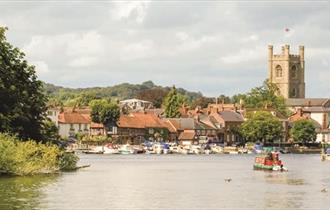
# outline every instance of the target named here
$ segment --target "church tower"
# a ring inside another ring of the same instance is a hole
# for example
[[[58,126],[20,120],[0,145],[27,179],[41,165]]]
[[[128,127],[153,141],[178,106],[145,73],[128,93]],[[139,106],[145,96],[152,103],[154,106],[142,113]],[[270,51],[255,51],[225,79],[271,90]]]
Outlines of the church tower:
[[[268,49],[268,59],[269,81],[272,83],[276,84],[280,90],[280,94],[285,98],[305,98],[305,88],[304,73],[305,69],[304,52],[304,46],[299,46],[299,55],[290,54],[290,46],[288,45],[283,46],[281,54],[273,54],[273,46],[269,44]]]

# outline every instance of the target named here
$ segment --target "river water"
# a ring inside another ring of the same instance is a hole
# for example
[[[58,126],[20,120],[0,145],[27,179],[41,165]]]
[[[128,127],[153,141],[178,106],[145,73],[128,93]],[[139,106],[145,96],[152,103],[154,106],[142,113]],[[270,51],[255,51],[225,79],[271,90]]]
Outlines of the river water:
[[[24,177],[0,177],[0,209],[121,209],[145,209],[250,209],[256,210],[261,209],[330,209],[330,162],[320,162],[320,155],[295,155],[289,154],[280,156],[289,172],[269,172],[252,170],[254,155],[118,155],[81,155],[80,164],[91,164],[91,167],[83,169],[77,172],[63,173],[59,175]],[[231,178],[230,183],[224,180]],[[329,192],[321,192],[326,188]]]

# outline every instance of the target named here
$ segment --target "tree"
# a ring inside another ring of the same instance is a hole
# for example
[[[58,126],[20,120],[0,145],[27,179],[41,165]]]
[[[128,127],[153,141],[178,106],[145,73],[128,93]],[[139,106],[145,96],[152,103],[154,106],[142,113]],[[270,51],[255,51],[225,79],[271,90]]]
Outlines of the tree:
[[[247,116],[250,117],[241,125],[240,130],[241,135],[248,141],[255,142],[271,143],[281,139],[283,136],[283,128],[281,122],[269,112],[261,111],[255,113],[251,113],[251,116]]]
[[[43,123],[45,118],[46,106],[46,98],[43,92],[43,86],[42,82],[38,80],[35,71],[35,67],[28,64],[28,62],[24,59],[25,55],[18,48],[14,47],[6,40],[5,31],[8,29],[0,27],[0,123],[0,132],[6,132],[18,135],[21,139],[27,139],[44,140],[42,135]]]
[[[198,106],[202,108],[205,108],[209,105],[207,104],[213,103],[215,102],[215,98],[210,98],[202,96],[202,97],[197,98],[197,99],[192,102],[192,106],[190,107],[195,108]]]
[[[218,103],[222,103],[222,102],[226,104],[231,103],[231,101],[230,97],[226,96],[222,94],[218,97],[217,101],[218,99]]]
[[[115,125],[118,120],[120,116],[120,109],[118,105],[117,104],[104,99],[98,99],[90,102],[91,112],[91,118],[93,122],[100,123],[104,124],[106,128],[108,128],[113,125]]]
[[[316,139],[316,129],[312,121],[303,119],[304,120],[299,120],[295,122],[294,122],[293,126],[290,131],[290,133],[294,141],[297,142],[306,143],[312,141],[313,143]]]
[[[267,80],[265,80],[262,86],[251,89],[251,90],[247,95],[245,99],[245,103],[246,107],[251,108],[262,108],[266,109],[271,108],[275,109],[278,112],[284,115],[284,116],[288,116],[289,112],[286,107],[285,105],[285,101],[283,97],[279,95],[280,93],[278,88],[275,84],[271,83]]]
[[[159,108],[160,108],[166,95],[167,95],[168,91],[164,90],[166,89],[158,88],[152,88],[154,89],[149,89],[143,90],[137,94],[137,98],[141,100],[144,100],[149,101],[153,103],[154,107]]]
[[[165,116],[169,118],[173,118],[180,117],[180,115],[181,115],[179,110],[182,105],[186,102],[186,98],[181,94],[178,93],[174,85],[172,88],[165,98],[164,103],[165,112]]]

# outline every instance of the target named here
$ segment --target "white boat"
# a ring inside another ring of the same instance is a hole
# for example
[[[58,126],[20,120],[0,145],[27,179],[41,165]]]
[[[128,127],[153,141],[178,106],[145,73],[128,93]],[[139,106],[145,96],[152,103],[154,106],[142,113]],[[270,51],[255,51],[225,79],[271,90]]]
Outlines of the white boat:
[[[216,146],[211,146],[211,151],[214,153],[219,154],[223,153],[223,148],[220,146],[214,145]]]
[[[193,154],[200,154],[201,152],[201,147],[198,145],[192,145],[190,150],[191,150]]]
[[[162,154],[163,152],[163,148],[161,144],[154,144],[153,149],[156,153],[157,154]]]
[[[108,144],[104,146],[103,147],[103,154],[119,154],[121,153],[117,150],[119,149],[114,148],[112,144]]]
[[[207,149],[203,151],[205,152],[204,153],[207,155],[209,155],[211,152],[211,150]]]
[[[123,145],[117,150],[121,153],[119,154],[133,154],[134,152],[134,151],[129,144],[125,144],[127,145]]]

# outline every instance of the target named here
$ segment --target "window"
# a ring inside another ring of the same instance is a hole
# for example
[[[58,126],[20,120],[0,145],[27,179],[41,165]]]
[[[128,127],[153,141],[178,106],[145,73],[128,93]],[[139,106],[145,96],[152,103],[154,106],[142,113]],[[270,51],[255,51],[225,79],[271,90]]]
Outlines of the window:
[[[297,92],[296,88],[293,88],[291,92],[291,97],[296,97],[297,96]]]
[[[291,78],[296,78],[297,76],[297,68],[294,64],[294,66],[292,66],[291,71]]]
[[[88,125],[86,124],[84,124],[84,130],[88,130]]]
[[[282,69],[280,65],[277,65],[275,69],[276,71],[276,77],[282,77]]]
[[[74,128],[73,124],[70,124],[70,130],[74,130]]]
[[[48,111],[47,114],[48,116],[52,116],[53,114],[53,112],[52,111]]]

